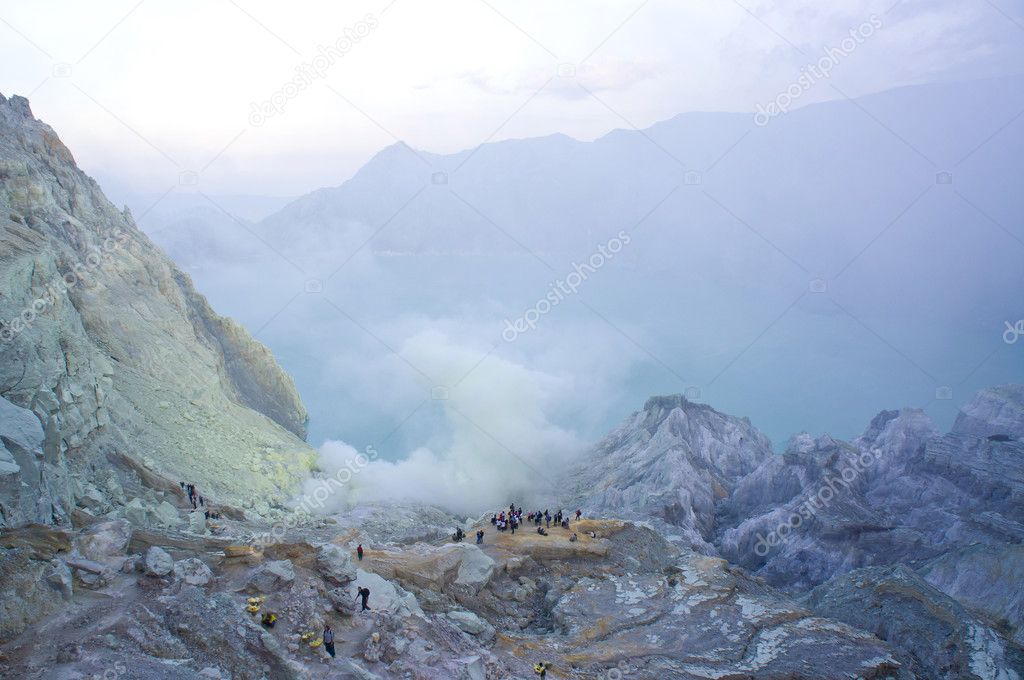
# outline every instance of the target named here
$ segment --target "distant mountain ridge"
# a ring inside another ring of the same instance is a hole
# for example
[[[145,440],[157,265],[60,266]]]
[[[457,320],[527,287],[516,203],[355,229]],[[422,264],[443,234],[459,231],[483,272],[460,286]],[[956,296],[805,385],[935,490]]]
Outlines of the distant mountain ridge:
[[[417,253],[440,252],[575,252],[592,246],[605,233],[634,225],[675,187],[681,188],[649,221],[653,230],[680,220],[707,230],[742,218],[793,259],[826,273],[844,265],[866,241],[944,171],[981,190],[986,178],[1005,186],[1005,150],[1024,150],[1024,134],[1018,125],[1001,129],[1024,105],[1024,76],[984,81],[911,86],[847,101],[839,100],[805,106],[757,127],[751,115],[736,113],[685,113],[642,130],[616,130],[590,143],[560,135],[496,142],[444,156],[412,149],[400,142],[383,149],[342,186],[320,189],[298,199],[256,225],[260,235],[293,253],[340,231],[373,237],[370,247],[376,251]],[[985,138],[998,129],[1000,139],[988,144]],[[906,167],[917,167],[920,174],[907,174]],[[713,238],[706,242],[721,257]],[[1020,202],[1010,202],[1018,215]],[[979,129],[978,120],[992,126]]]

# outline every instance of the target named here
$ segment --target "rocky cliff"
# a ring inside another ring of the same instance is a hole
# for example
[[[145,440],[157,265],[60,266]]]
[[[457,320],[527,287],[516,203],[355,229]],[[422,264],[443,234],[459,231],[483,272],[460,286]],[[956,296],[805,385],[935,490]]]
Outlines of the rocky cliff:
[[[694,549],[714,552],[710,540],[716,528],[715,504],[730,496],[739,481],[771,457],[771,443],[745,419],[728,416],[705,405],[691,402],[680,396],[653,398],[598,444],[593,453],[568,478],[570,491],[564,501],[567,508],[583,507],[589,513],[656,520]]]
[[[579,484],[566,501],[597,515],[625,515],[651,524],[669,538],[744,567],[774,585],[799,594],[859,568],[903,564],[1012,640],[1022,641],[1021,617],[1024,523],[1024,432],[1021,425],[1024,391],[1020,386],[1001,386],[981,391],[962,411],[951,432],[942,435],[921,410],[882,411],[860,437],[850,442],[802,433],[794,436],[781,454],[772,453],[765,440],[749,422],[676,397],[653,398],[595,449],[578,474]],[[967,645],[956,664],[971,656]],[[957,634],[967,641],[970,636],[962,629]]]
[[[231,320],[218,316],[182,273],[137,228],[129,212],[116,210],[93,180],[82,172],[52,129],[34,118],[26,99],[0,97],[0,442],[0,523],[11,525],[29,521],[66,523],[75,507],[94,513],[110,513],[129,496],[142,492],[142,478],[194,482],[212,500],[264,510],[292,493],[314,458],[304,441],[306,414],[293,384],[266,349]]]

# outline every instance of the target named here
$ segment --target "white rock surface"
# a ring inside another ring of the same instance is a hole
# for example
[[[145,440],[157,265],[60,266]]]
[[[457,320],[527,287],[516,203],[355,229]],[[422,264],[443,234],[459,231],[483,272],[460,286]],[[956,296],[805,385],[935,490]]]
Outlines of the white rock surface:
[[[330,583],[337,586],[344,586],[356,579],[356,571],[349,551],[335,544],[324,544],[317,549],[316,564],[321,576]]]
[[[212,580],[213,576],[212,572],[208,566],[199,559],[193,557],[175,562],[173,569],[175,577],[190,585],[202,586],[206,585]]]
[[[161,577],[168,575],[174,567],[174,563],[171,557],[166,551],[159,547],[153,546],[145,553],[144,560],[144,570],[147,575]]]

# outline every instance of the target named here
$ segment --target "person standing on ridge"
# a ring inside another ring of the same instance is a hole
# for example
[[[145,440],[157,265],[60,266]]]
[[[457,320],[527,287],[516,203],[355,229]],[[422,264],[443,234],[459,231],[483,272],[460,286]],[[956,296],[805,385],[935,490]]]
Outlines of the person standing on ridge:
[[[358,560],[361,561],[363,560],[364,552],[364,550],[361,544],[358,544],[356,549]]]

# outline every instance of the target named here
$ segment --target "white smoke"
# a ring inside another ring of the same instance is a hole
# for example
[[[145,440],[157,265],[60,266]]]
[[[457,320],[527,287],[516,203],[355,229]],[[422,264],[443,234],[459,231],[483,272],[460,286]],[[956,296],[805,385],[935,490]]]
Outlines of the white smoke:
[[[319,463],[324,478],[309,480],[304,489],[305,496],[322,498],[323,511],[332,512],[358,502],[407,501],[437,505],[458,513],[475,514],[516,502],[551,502],[556,496],[555,479],[584,446],[573,432],[550,421],[548,414],[577,387],[572,378],[530,369],[493,353],[480,362],[488,348],[455,342],[444,332],[433,330],[417,333],[402,346],[399,353],[412,364],[452,382],[433,386],[431,402],[442,414],[450,435],[444,443],[419,446],[397,461],[383,460],[372,446],[362,453],[342,441],[328,441],[321,446]]]

